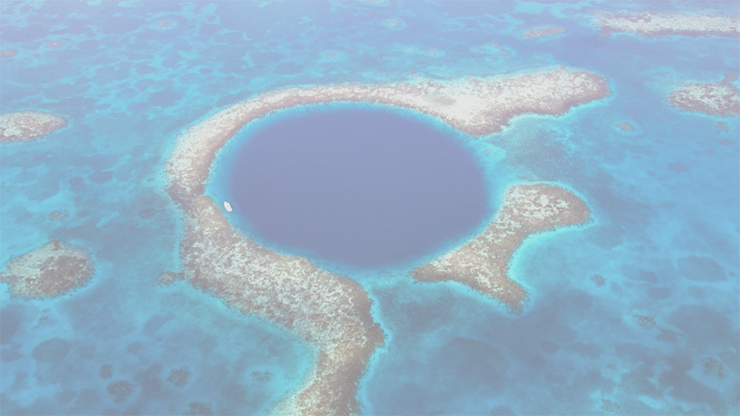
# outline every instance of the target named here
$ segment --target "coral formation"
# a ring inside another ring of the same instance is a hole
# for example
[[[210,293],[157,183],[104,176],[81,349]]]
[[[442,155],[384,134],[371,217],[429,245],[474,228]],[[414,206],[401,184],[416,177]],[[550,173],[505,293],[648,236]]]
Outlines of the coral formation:
[[[696,112],[711,115],[725,117],[740,115],[740,90],[731,83],[736,79],[734,75],[726,75],[722,81],[711,83],[694,83],[686,84],[676,89],[669,94],[668,100],[671,105],[682,110]]]
[[[85,250],[58,240],[53,240],[39,248],[14,259],[9,263],[6,269],[0,276],[0,282],[8,283],[11,295],[17,297],[25,299],[40,299],[61,296],[86,284],[91,278],[94,272],[94,267]]]
[[[177,281],[184,280],[184,274],[181,272],[176,273],[174,272],[167,271],[160,273],[158,279],[158,283],[162,285],[169,285]]]
[[[606,97],[610,92],[605,79],[598,74],[559,67],[554,69],[534,71],[491,78],[472,78],[456,81],[424,81],[385,85],[348,84],[284,89],[262,94],[252,99],[232,105],[194,126],[179,138],[176,149],[168,163],[168,174],[171,179],[168,191],[176,201],[191,199],[195,195],[201,195],[216,153],[239,129],[248,123],[278,110],[297,106],[342,101],[356,101],[376,103],[413,109],[437,117],[459,130],[472,136],[483,136],[501,131],[512,117],[524,114],[561,115],[575,106]]]
[[[566,29],[562,27],[546,27],[542,28],[534,29],[524,32],[524,37],[528,39],[538,39],[555,36],[566,32]]]
[[[108,364],[101,366],[100,371],[100,377],[104,379],[108,379],[112,378],[113,372],[112,365]]]
[[[183,414],[187,416],[213,416],[213,411],[209,405],[201,402],[193,402],[189,404],[189,408]]]
[[[724,366],[722,362],[714,358],[710,357],[705,357],[703,364],[703,370],[705,374],[712,375],[718,378],[723,378],[725,374],[724,370]]]
[[[58,220],[62,220],[66,218],[67,218],[68,214],[64,211],[52,211],[48,216],[49,219],[54,221]]]
[[[616,126],[623,132],[633,132],[637,129],[636,128],[632,123],[624,121]]]
[[[602,399],[602,403],[601,410],[605,412],[612,413],[618,411],[621,407],[619,404],[611,400],[607,399]]]
[[[188,371],[186,367],[184,367],[177,369],[172,369],[169,376],[168,375],[167,381],[178,387],[184,386],[187,382],[190,376],[190,372]]]
[[[341,101],[358,101],[384,104],[412,109],[437,117],[467,134],[480,136],[498,132],[516,115],[529,113],[559,115],[577,105],[605,97],[609,90],[603,77],[592,73],[559,68],[496,77],[444,82],[431,81],[385,85],[346,84],[284,89],[262,94],[252,99],[229,106],[184,131],[179,137],[167,166],[168,192],[185,214],[185,232],[179,249],[185,279],[193,286],[218,297],[231,307],[263,318],[282,326],[315,345],[318,354],[314,366],[297,392],[278,405],[275,412],[289,414],[352,414],[357,412],[356,386],[370,356],[384,341],[384,334],[370,314],[371,302],[363,288],[356,282],[320,269],[304,258],[279,254],[259,245],[233,228],[216,202],[205,194],[205,184],[217,152],[237,131],[250,122],[284,108]],[[513,189],[507,220],[542,231],[566,224],[580,223],[588,217],[588,210],[579,198],[561,188],[544,185],[524,185]],[[525,293],[517,284],[505,279],[520,291],[508,299],[512,306],[519,304]],[[517,232],[514,240],[526,236]],[[522,215],[535,215],[529,221]]]
[[[599,274],[591,276],[591,278],[592,282],[597,286],[602,287],[600,286],[604,286],[605,282],[606,282],[604,277],[601,275],[597,275]]]
[[[267,371],[262,372],[256,371],[251,372],[251,374],[252,380],[262,383],[268,382],[272,379],[273,375],[271,372]]]
[[[133,392],[135,385],[129,382],[124,380],[114,382],[110,383],[107,388],[108,393],[113,396],[116,402],[121,402],[131,395]]]
[[[674,331],[662,328],[656,338],[657,339],[662,341],[674,343],[678,341],[678,335]]]
[[[588,221],[591,211],[580,198],[564,188],[543,184],[515,185],[508,189],[501,209],[494,220],[485,231],[463,246],[414,270],[411,276],[420,281],[439,281],[452,280],[465,284],[478,291],[502,302],[514,311],[520,309],[526,297],[525,289],[508,276],[509,263],[512,256],[528,236],[566,226],[582,224]]]
[[[644,328],[651,328],[656,326],[656,322],[654,318],[649,316],[643,315],[635,315],[635,319],[636,318],[639,325]]]
[[[23,111],[0,114],[0,142],[22,142],[35,140],[45,136],[67,124],[67,120],[60,116],[48,113],[33,111]]]
[[[658,13],[649,12],[639,13],[614,13],[596,12],[594,16],[597,25],[601,27],[601,33],[606,35],[617,32],[628,32],[651,38],[677,35],[694,36],[707,36],[711,35],[726,36],[740,36],[740,17],[723,14],[702,14]]]

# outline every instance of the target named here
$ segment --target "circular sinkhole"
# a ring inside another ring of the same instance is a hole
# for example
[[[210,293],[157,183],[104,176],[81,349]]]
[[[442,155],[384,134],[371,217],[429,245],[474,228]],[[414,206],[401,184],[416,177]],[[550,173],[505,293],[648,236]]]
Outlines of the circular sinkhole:
[[[373,105],[343,104],[326,104],[284,110],[246,125],[219,153],[209,185],[217,202],[228,201],[233,210],[226,215],[236,228],[265,246],[284,253],[303,255],[322,266],[333,265],[342,268],[381,270],[414,263],[458,242],[480,228],[492,212],[491,199],[484,172],[473,152],[464,143],[471,138],[433,118],[409,111]]]

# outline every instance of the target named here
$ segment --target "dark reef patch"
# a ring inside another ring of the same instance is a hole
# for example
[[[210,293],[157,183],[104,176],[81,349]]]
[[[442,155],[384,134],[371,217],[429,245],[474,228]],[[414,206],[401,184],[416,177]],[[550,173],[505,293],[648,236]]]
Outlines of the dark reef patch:
[[[440,371],[439,378],[453,382],[455,386],[449,385],[449,389],[466,389],[481,386],[497,387],[501,385],[509,365],[504,355],[495,348],[483,342],[468,338],[456,337],[442,348],[436,358],[435,371]]]
[[[64,358],[68,355],[71,349],[71,346],[69,342],[60,338],[52,338],[36,345],[32,352],[32,356],[37,363],[56,365],[60,364]]]
[[[736,331],[733,327],[732,321],[726,315],[704,306],[691,304],[679,307],[676,311],[672,313],[669,319],[670,323],[691,338],[692,342],[698,345],[720,345],[725,346],[736,345],[737,340],[734,335]]]
[[[691,256],[680,258],[677,262],[679,270],[685,278],[695,281],[714,282],[726,279],[725,270],[712,258],[693,256]]]
[[[14,336],[20,328],[24,318],[23,307],[14,305],[3,308],[0,312],[0,344],[3,345],[9,344],[12,340]]]

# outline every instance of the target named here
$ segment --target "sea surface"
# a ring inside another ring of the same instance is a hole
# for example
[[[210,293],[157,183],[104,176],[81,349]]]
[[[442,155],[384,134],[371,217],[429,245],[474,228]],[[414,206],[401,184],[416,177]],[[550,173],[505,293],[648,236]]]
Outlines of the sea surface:
[[[740,202],[739,120],[682,112],[668,106],[666,95],[685,82],[714,82],[740,67],[738,38],[713,37],[648,39],[626,34],[603,36],[591,21],[592,10],[740,13],[737,2],[591,2],[543,3],[464,1],[446,2],[351,2],[1,1],[0,49],[17,49],[17,56],[0,59],[0,105],[2,112],[40,109],[67,117],[69,126],[32,143],[0,145],[0,266],[54,238],[89,249],[97,270],[91,283],[74,293],[53,300],[25,301],[10,298],[6,285],[0,288],[0,414],[184,414],[192,402],[206,403],[215,414],[263,414],[300,384],[313,359],[311,346],[269,323],[241,314],[185,284],[158,285],[159,272],[179,270],[178,249],[184,218],[165,191],[165,164],[179,132],[226,106],[278,88],[347,82],[382,83],[419,79],[442,80],[503,74],[562,65],[604,75],[613,93],[609,98],[577,107],[561,117],[526,115],[515,118],[502,132],[474,140],[449,133],[482,173],[487,193],[473,222],[414,258],[439,254],[479,230],[494,214],[506,186],[524,181],[564,185],[584,199],[593,212],[588,226],[537,235],[527,240],[512,260],[510,274],[527,288],[529,297],[522,314],[512,315],[502,305],[455,283],[419,284],[407,277],[409,262],[377,272],[370,268],[346,270],[327,258],[326,267],[341,269],[364,286],[374,301],[373,314],[387,335],[386,345],[374,355],[357,391],[362,413],[368,415],[739,414]],[[524,39],[523,31],[549,25],[566,27],[566,34],[536,41]],[[118,403],[106,388],[120,379],[134,384],[132,395]],[[430,129],[444,129],[428,116],[384,109]],[[214,197],[230,190],[216,167],[208,187]],[[182,387],[167,381],[172,370],[185,368],[191,375]],[[622,132],[617,126],[626,121],[636,126],[635,132]],[[55,221],[48,218],[52,211],[64,211],[68,217]],[[722,363],[722,377],[709,366],[710,360]],[[247,126],[233,143],[256,133]],[[266,242],[286,252],[288,242]],[[727,133],[715,129],[718,120],[728,124]],[[604,276],[603,287],[590,278]]]
[[[226,200],[236,209],[228,217],[241,230],[263,244],[279,250],[302,255],[330,268],[334,262],[342,269],[357,268],[376,270],[392,270],[430,256],[469,239],[480,228],[486,226],[497,207],[489,206],[488,195],[501,193],[498,189],[487,189],[484,171],[464,144],[476,144],[469,137],[431,117],[420,117],[409,111],[397,115],[398,109],[373,105],[334,104],[287,110],[247,126],[220,153],[209,182],[215,191],[212,196],[217,201]],[[497,183],[495,172],[489,172],[489,183]]]

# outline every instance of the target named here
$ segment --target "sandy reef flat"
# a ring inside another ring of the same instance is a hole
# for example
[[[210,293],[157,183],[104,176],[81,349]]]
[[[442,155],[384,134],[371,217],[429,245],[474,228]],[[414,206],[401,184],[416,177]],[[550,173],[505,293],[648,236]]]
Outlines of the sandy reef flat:
[[[48,113],[33,111],[23,111],[0,114],[0,142],[23,142],[32,141],[43,137],[62,127],[66,126],[67,120],[60,116]]]
[[[185,214],[185,233],[179,249],[184,279],[194,286],[221,299],[230,306],[280,325],[313,344],[317,351],[315,364],[297,392],[276,406],[276,414],[353,414],[357,412],[356,385],[373,351],[384,342],[385,335],[371,315],[371,302],[362,286],[352,280],[320,269],[305,258],[280,254],[263,247],[240,233],[230,225],[219,204],[204,194],[211,166],[220,148],[246,124],[281,109],[304,105],[335,102],[370,102],[416,110],[438,118],[470,136],[484,136],[500,131],[512,117],[523,114],[559,115],[578,105],[607,97],[610,92],[605,79],[596,73],[558,68],[486,78],[471,78],[447,82],[428,81],[385,85],[345,84],[286,89],[265,93],[217,112],[183,131],[167,164],[168,192]],[[532,229],[552,227],[581,220],[585,212],[577,209],[576,197],[558,188],[543,186],[523,186],[510,191],[507,200],[514,204],[499,221],[519,221]],[[518,296],[500,295],[499,299],[513,306]],[[540,222],[526,223],[519,215],[535,215]],[[513,246],[500,252],[514,251],[513,240],[505,241]],[[533,204],[531,197],[537,197],[544,205]]]
[[[732,75],[726,75],[722,81],[711,83],[692,83],[686,84],[676,89],[669,94],[668,100],[671,105],[682,110],[702,113],[704,114],[725,117],[740,115],[740,90],[731,83],[737,78]]]
[[[450,280],[462,283],[485,295],[489,296],[502,302],[515,311],[520,310],[526,297],[526,290],[508,276],[509,262],[514,253],[529,235],[554,230],[560,227],[584,224],[589,219],[590,211],[586,204],[577,196],[564,188],[545,184],[532,184],[530,185],[516,185],[508,189],[501,209],[494,220],[485,231],[463,246],[413,271],[411,276],[420,281],[441,281]]]
[[[613,33],[632,33],[651,38],[655,38],[678,35],[691,36],[740,36],[740,17],[722,14],[711,14],[653,13],[649,12],[639,13],[610,13],[598,12],[594,14],[595,23],[601,28],[601,33],[607,35]]]
[[[85,285],[91,279],[94,272],[94,267],[86,251],[83,249],[58,240],[53,240],[39,248],[18,257],[11,261],[4,272],[0,276],[0,282],[8,283],[11,296],[27,299],[36,299],[51,298],[61,296]]]

